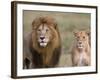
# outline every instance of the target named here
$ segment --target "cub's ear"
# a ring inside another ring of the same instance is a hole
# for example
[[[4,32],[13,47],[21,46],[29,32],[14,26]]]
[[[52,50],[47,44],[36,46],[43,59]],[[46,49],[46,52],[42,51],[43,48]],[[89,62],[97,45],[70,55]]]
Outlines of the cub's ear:
[[[87,32],[88,37],[91,41],[91,32]]]
[[[86,32],[86,33],[89,37],[91,34],[91,32]]]
[[[74,36],[77,36],[77,31],[75,31],[73,32]]]

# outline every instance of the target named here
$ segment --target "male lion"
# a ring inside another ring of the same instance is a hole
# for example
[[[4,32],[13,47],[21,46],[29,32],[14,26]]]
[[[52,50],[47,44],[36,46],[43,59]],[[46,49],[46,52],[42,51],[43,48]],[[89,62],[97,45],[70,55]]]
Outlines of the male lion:
[[[24,52],[25,50],[24,55],[24,63],[23,61],[24,65],[23,64],[24,68],[39,68],[54,67],[58,64],[61,51],[61,42],[60,35],[58,29],[57,23],[55,22],[54,18],[50,17],[46,17],[48,16],[44,17],[40,17],[35,19],[32,23],[32,31],[28,37],[26,37],[26,41],[25,43],[26,45],[24,46],[27,46],[27,50],[25,47]]]
[[[76,39],[75,40],[74,45],[72,49],[72,62],[73,66],[86,66],[90,65],[90,58],[91,54],[90,56],[90,50],[89,37],[87,32],[83,31],[77,31],[79,32],[75,32],[74,35]]]

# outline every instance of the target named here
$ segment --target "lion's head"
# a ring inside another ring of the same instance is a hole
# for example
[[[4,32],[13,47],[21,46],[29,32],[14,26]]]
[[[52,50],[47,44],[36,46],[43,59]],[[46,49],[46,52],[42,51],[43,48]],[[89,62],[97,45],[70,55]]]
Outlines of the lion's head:
[[[89,36],[87,32],[85,31],[77,31],[79,32],[74,32],[74,34],[76,38],[76,44],[78,49],[82,49],[86,48],[86,47],[89,43]]]
[[[34,32],[33,36],[35,33],[35,37],[32,38],[37,38],[35,40],[38,46],[41,47],[45,47],[49,44],[53,42],[51,41],[55,42],[53,41],[55,38],[58,39],[59,35],[56,22],[55,21],[52,17],[38,17],[40,18],[36,18],[33,22],[32,24],[33,34]]]
[[[52,38],[52,34],[50,33],[52,33],[50,29],[47,24],[43,24],[39,25],[39,26],[36,31],[37,38],[38,44],[42,47],[48,46],[47,45],[50,41]]]

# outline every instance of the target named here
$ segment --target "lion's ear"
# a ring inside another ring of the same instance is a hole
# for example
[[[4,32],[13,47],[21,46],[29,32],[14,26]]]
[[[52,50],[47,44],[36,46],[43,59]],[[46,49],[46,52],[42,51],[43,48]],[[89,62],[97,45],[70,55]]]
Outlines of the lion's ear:
[[[36,29],[36,28],[40,22],[39,18],[35,18],[32,23],[32,28],[33,30]]]
[[[56,22],[54,25],[55,30],[56,29],[59,27],[56,26],[58,26]]]
[[[36,20],[33,20],[32,25],[32,29],[33,31],[36,27]]]

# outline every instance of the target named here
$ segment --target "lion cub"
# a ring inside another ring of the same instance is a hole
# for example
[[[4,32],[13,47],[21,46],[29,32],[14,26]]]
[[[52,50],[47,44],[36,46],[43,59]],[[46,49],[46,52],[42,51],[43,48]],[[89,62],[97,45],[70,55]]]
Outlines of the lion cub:
[[[77,31],[79,32],[74,32],[75,40],[72,50],[72,65],[75,66],[89,66],[90,64],[90,58],[91,54],[90,56],[91,51],[90,53],[91,49],[90,51],[89,38],[88,33],[84,31]]]

